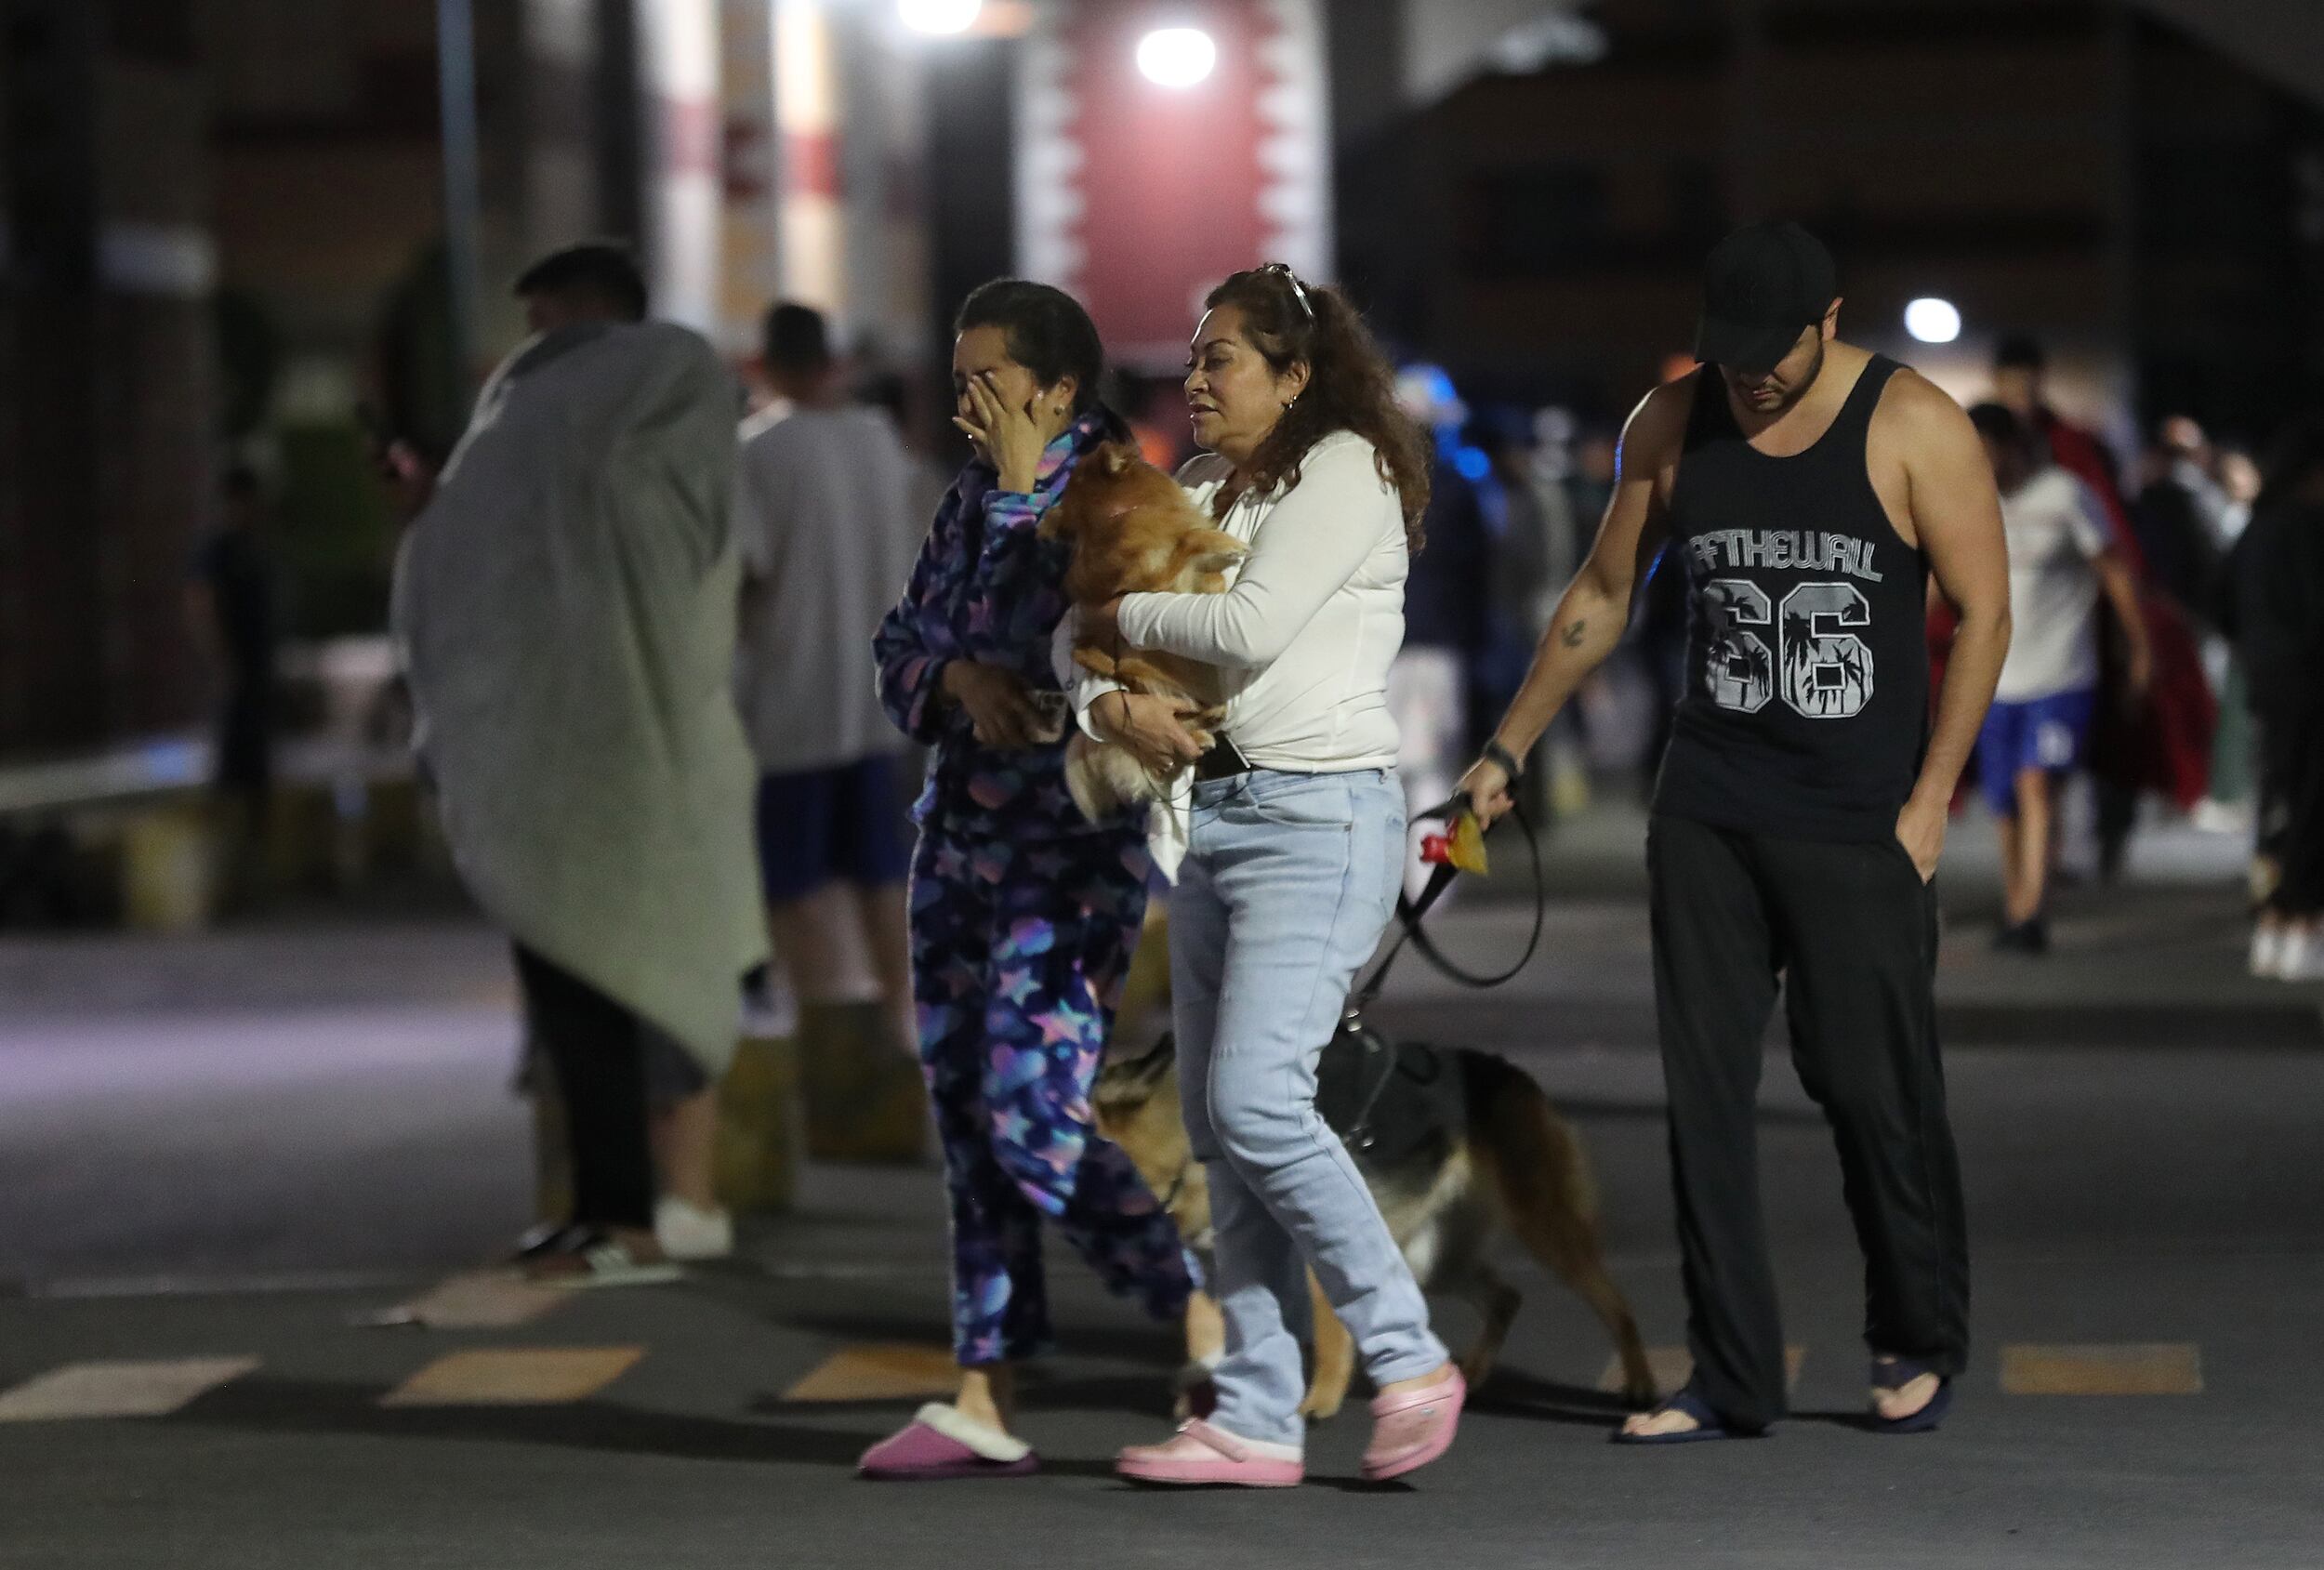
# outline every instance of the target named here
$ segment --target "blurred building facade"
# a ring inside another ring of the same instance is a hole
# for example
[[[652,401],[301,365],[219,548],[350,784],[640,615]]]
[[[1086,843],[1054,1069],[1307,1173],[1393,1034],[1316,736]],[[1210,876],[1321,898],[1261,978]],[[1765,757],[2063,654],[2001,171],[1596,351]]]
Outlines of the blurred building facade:
[[[1842,258],[1850,335],[1909,359],[1958,391],[1976,391],[1995,337],[2029,329],[2051,341],[2071,401],[2146,416],[2186,408],[2225,428],[2259,432],[2317,393],[2324,362],[2324,91],[2192,34],[2147,7],[2057,0],[1604,0],[1589,7],[1499,7],[1530,17],[1497,37],[1472,35],[1466,71],[1440,50],[1419,60],[1420,105],[1402,119],[1344,126],[1339,159],[1343,270],[1366,290],[1388,330],[1482,392],[1618,414],[1688,345],[1700,256],[1727,226],[1764,215],[1796,216],[1825,234]],[[1953,301],[1966,324],[1952,345],[1915,344],[1902,328],[1903,307],[1923,296]],[[1374,31],[1394,38],[1419,7],[1371,5]],[[2253,46],[2268,33],[2228,28],[2222,42]]]
[[[476,379],[522,332],[508,284],[527,260],[554,246],[605,236],[633,244],[647,266],[660,315],[700,328],[742,363],[755,343],[757,315],[777,291],[827,309],[847,336],[895,360],[923,357],[931,341],[924,63],[889,7],[844,0],[480,0],[469,12],[477,179],[447,191],[439,5],[423,0],[0,0],[0,755],[65,752],[191,725],[204,701],[183,613],[184,575],[225,464],[252,461],[268,480],[293,632],[313,639],[380,628],[395,532],[368,470],[373,440],[398,434],[442,455],[458,434]],[[475,248],[453,266],[445,218],[465,203],[474,216]]]
[[[218,267],[195,16],[189,0],[8,0],[0,82],[0,746],[53,746],[152,728],[183,717],[196,698],[179,613],[182,575],[207,503],[217,395],[208,313]]]
[[[1972,392],[1994,336],[2027,328],[2050,338],[2079,412],[2183,409],[2251,435],[2317,391],[2324,341],[2324,6],[2293,0],[989,0],[964,36],[914,35],[887,0],[4,0],[0,7],[0,755],[71,748],[189,724],[201,705],[179,597],[220,464],[254,460],[270,479],[297,635],[376,632],[395,535],[366,470],[373,433],[449,446],[477,377],[521,333],[507,281],[540,251],[591,235],[630,240],[646,261],[662,313],[703,329],[742,365],[763,302],[778,292],[829,310],[847,338],[932,384],[953,308],[971,285],[1009,270],[1053,276],[1089,296],[1126,359],[1164,376],[1208,274],[1274,256],[1349,284],[1397,348],[1449,364],[1472,396],[1618,413],[1686,347],[1700,252],[1730,222],[1780,211],[1817,224],[1842,254],[1852,332]],[[1224,45],[1209,86],[1170,100],[1129,66],[1143,29],[1193,22]],[[439,20],[469,13],[478,178],[447,181]],[[1926,294],[1956,303],[1966,331],[1948,347],[1908,343],[1901,308]],[[474,248],[446,252],[446,213],[473,214]]]

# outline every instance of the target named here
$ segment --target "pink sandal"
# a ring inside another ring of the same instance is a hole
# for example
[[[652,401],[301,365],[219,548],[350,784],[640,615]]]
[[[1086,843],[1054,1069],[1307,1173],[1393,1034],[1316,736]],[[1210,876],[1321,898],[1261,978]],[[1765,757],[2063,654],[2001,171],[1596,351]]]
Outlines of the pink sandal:
[[[1214,1484],[1256,1487],[1289,1487],[1303,1482],[1303,1458],[1299,1447],[1245,1440],[1199,1418],[1184,1422],[1170,1440],[1158,1445],[1129,1447],[1119,1453],[1116,1471],[1123,1477],[1142,1483],[1184,1485]]]
[[[1465,1398],[1466,1383],[1457,1367],[1450,1367],[1443,1378],[1425,1387],[1400,1395],[1376,1397],[1370,1405],[1375,1422],[1372,1437],[1361,1461],[1361,1474],[1367,1482],[1385,1482],[1414,1471],[1442,1457],[1453,1443]]]

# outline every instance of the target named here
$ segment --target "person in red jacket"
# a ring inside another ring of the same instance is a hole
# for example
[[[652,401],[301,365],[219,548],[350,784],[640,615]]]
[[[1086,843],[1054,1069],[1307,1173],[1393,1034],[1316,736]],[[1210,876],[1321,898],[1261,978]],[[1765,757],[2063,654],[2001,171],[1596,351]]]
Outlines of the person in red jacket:
[[[2093,487],[2104,505],[2118,549],[2123,550],[2137,577],[2145,581],[2149,574],[2120,489],[2117,460],[2098,436],[2061,416],[2047,402],[2047,357],[2041,345],[2028,335],[2015,334],[2003,337],[1996,348],[1992,371],[1993,399],[2040,433],[2048,447],[2052,461]]]

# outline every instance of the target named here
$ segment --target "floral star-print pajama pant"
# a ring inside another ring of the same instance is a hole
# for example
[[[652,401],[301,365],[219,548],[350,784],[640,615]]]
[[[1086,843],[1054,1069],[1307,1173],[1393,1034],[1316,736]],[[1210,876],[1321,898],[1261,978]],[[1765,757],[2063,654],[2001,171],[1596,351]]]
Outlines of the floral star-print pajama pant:
[[[1040,1220],[1050,1217],[1111,1290],[1135,1299],[1158,1319],[1180,1317],[1191,1288],[1191,1266],[1172,1221],[1121,1150],[1094,1132],[1090,1093],[1143,915],[1150,862],[1142,837],[1112,832],[1031,842],[950,836],[928,825],[916,851],[910,895],[912,963],[921,1055],[945,1157],[954,1254],[954,1328],[957,1360],[966,1367],[1023,1359],[1050,1350],[1050,1333],[1041,1258]]]

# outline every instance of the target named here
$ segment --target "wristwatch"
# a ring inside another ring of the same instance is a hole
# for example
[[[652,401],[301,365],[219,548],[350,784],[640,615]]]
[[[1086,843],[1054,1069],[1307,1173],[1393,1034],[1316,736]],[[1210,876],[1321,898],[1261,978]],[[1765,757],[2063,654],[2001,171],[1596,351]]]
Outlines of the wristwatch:
[[[1487,739],[1481,752],[1482,759],[1502,768],[1509,780],[1514,782],[1522,778],[1525,771],[1523,765],[1498,739]]]

